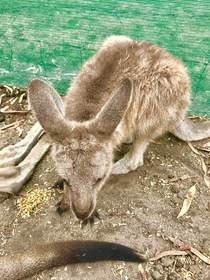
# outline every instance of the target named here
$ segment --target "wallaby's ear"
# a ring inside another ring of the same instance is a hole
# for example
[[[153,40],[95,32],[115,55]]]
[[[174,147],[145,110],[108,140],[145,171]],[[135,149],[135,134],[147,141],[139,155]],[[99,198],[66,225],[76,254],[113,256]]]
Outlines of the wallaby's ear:
[[[62,138],[68,126],[65,120],[63,115],[64,111],[64,107],[61,98],[58,93],[54,89],[54,88],[44,81],[37,78],[33,78],[30,82],[28,86],[28,93],[29,103],[31,107],[33,112],[37,118],[44,130],[53,138],[59,139]]]
[[[125,78],[125,79],[121,81],[117,87],[116,87],[111,95],[109,100],[106,103],[92,123],[94,129],[96,129],[98,133],[109,136],[113,133],[120,122],[128,106],[128,104],[131,98],[132,90],[132,82],[129,78]]]

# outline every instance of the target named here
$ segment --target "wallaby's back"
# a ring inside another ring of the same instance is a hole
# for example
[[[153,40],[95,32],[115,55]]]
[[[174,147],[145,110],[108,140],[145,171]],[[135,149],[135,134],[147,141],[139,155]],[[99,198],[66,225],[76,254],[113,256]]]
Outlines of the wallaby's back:
[[[84,121],[94,118],[108,99],[113,90],[123,78],[128,77],[133,81],[133,94],[131,103],[124,117],[123,128],[129,131],[134,130],[134,133],[140,133],[142,137],[151,138],[155,137],[172,126],[177,121],[181,120],[184,116],[190,102],[190,83],[187,71],[182,61],[174,57],[164,49],[156,45],[145,42],[138,41],[134,41],[124,36],[112,36],[106,40],[99,51],[90,59],[84,64],[79,74],[71,86],[68,92],[66,103],[65,115],[67,119],[79,121]],[[141,132],[136,126],[136,124],[141,124]],[[160,130],[157,131],[157,119]]]

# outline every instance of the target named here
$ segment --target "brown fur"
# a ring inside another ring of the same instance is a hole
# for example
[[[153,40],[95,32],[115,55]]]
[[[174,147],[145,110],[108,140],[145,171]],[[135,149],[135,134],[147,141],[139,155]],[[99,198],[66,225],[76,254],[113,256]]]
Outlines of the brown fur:
[[[99,51],[84,64],[80,72],[69,89],[66,98],[64,112],[61,108],[59,98],[56,97],[55,90],[46,83],[38,79],[33,79],[29,85],[29,99],[33,109],[45,131],[50,134],[54,142],[54,157],[56,162],[58,173],[65,181],[65,192],[63,205],[69,205],[78,218],[85,220],[90,218],[95,214],[97,194],[110,173],[115,174],[127,173],[143,164],[143,154],[149,141],[168,130],[184,140],[196,140],[210,136],[210,123],[199,124],[199,128],[188,120],[185,115],[190,103],[190,82],[186,67],[179,59],[175,58],[163,48],[146,42],[134,41],[124,36],[112,36],[106,40]],[[132,136],[133,142],[130,151],[119,161],[113,164],[113,152],[117,145],[121,144]]]
[[[145,258],[139,254],[139,252],[128,247],[115,243],[95,241],[62,241],[38,246],[11,253],[5,256],[0,256],[0,280],[15,280],[22,279],[28,276],[31,276],[46,269],[75,263],[92,262],[107,260],[119,260],[133,262],[144,262]]]

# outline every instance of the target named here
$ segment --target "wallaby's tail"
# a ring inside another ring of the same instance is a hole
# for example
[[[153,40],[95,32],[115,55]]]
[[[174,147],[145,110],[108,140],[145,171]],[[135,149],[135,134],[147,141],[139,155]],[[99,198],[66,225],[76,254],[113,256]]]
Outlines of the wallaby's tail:
[[[176,124],[174,128],[170,130],[170,132],[182,140],[187,141],[195,141],[204,139],[210,137],[210,121],[197,122],[193,122],[193,121],[187,118],[187,115],[184,119]]]
[[[75,263],[93,262],[107,260],[117,260],[140,263],[147,260],[142,256],[137,251],[125,246],[115,243],[91,241],[63,241],[34,247],[13,253],[0,257],[0,280],[16,280],[31,276],[46,269],[59,266]]]

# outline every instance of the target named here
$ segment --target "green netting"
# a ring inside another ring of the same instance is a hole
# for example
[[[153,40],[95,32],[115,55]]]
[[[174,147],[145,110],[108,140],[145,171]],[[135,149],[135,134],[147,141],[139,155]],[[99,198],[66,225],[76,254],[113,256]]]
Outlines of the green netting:
[[[40,0],[1,0],[0,11],[0,84],[12,84],[22,86],[26,86],[30,78],[34,76],[46,77],[60,93],[65,93],[69,83],[79,70],[81,64],[95,52],[104,38],[112,34],[121,34],[128,35],[135,39],[146,40],[160,45],[166,48],[175,55],[181,58],[187,65],[192,79],[193,99],[190,111],[199,114],[205,114],[210,115],[210,69],[209,65],[210,53],[210,0],[198,1],[184,0],[180,1],[156,0],[128,1],[124,0],[94,1],[89,0],[85,1],[53,0],[48,1]]]

